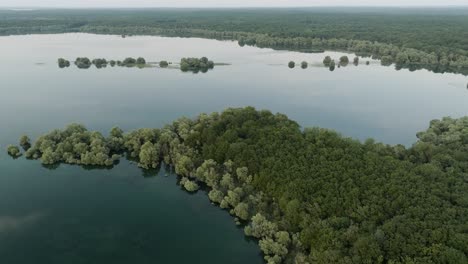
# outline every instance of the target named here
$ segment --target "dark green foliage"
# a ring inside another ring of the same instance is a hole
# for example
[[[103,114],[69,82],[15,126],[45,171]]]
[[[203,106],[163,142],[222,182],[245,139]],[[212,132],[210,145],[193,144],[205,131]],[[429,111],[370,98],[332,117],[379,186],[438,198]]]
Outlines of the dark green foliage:
[[[288,64],[288,67],[292,69],[295,68],[295,62],[294,61],[290,61]]]
[[[166,61],[161,61],[160,60],[159,65],[161,68],[165,68],[169,66],[169,63]]]
[[[88,131],[81,125],[72,125],[63,130],[55,130],[37,139],[35,143],[26,153],[27,157],[39,159],[45,164],[64,163],[106,165],[119,158],[118,154],[126,153],[129,158],[137,160],[143,168],[154,168],[163,160],[173,166],[182,179],[180,184],[189,191],[197,191],[199,182],[204,182],[210,188],[208,196],[212,201],[247,223],[245,233],[258,239],[267,263],[466,263],[468,254],[468,235],[466,231],[468,220],[468,200],[466,194],[468,187],[468,117],[457,119],[446,118],[432,121],[428,130],[417,134],[419,140],[410,148],[386,145],[369,140],[363,143],[341,136],[334,131],[318,128],[301,129],[297,123],[282,115],[247,107],[240,109],[228,109],[221,113],[203,114],[194,119],[182,118],[161,129],[139,129],[126,134],[114,127],[107,139],[99,133]]]
[[[85,57],[78,57],[77,59],[76,57],[75,64],[76,66],[81,69],[87,69],[91,67],[92,63],[90,59]]]
[[[58,66],[61,68],[69,67],[70,65],[70,61],[66,60],[62,58],[59,58],[58,61]]]
[[[304,60],[301,64],[301,68],[303,69],[307,69],[308,67],[308,63],[305,61]]]
[[[92,62],[98,69],[101,68],[107,67],[107,65],[108,63],[106,59],[93,59]]]
[[[19,12],[0,9],[0,35],[40,33],[82,32],[123,35],[159,35],[185,37],[198,37],[237,41],[241,47],[245,45],[311,52],[327,50],[344,50],[366,54],[378,59],[384,56],[392,56],[393,62],[404,61],[399,67],[423,68],[436,72],[454,72],[468,74],[468,30],[468,11],[464,9],[411,9],[405,10],[389,8],[357,8],[353,9],[333,8],[317,8],[313,9],[271,9],[247,10],[243,9],[207,10],[194,10],[190,12],[178,10],[36,10],[29,12]]]
[[[341,58],[340,56],[340,61],[339,61],[341,66],[347,66],[349,64],[349,60],[348,56],[342,56]]]
[[[205,57],[201,57],[203,58],[182,58],[180,63],[180,67],[181,71],[185,72],[190,71],[194,73],[198,73],[200,71],[205,73],[206,72],[210,69],[214,69],[214,62]]]
[[[141,65],[142,65],[146,64],[146,60],[144,58],[140,57],[136,59],[136,64]]]
[[[330,56],[326,56],[323,61],[323,64],[328,67],[329,67],[332,61],[331,57]]]
[[[353,64],[356,66],[360,65],[359,64],[359,57],[355,57],[353,60]]]
[[[137,64],[137,60],[133,58],[129,57],[125,59],[124,59],[121,64],[123,66],[131,67],[136,65]]]
[[[335,69],[335,61],[333,60],[331,60],[329,64],[329,69],[330,71],[334,71]]]

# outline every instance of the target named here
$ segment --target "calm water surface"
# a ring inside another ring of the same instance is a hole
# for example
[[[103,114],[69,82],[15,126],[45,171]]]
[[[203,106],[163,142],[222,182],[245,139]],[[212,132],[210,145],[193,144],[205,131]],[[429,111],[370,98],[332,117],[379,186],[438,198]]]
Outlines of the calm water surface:
[[[386,143],[412,145],[417,131],[424,130],[431,119],[447,116],[458,117],[468,114],[468,77],[451,74],[435,74],[425,71],[412,72],[381,66],[373,60],[370,65],[350,66],[330,72],[327,68],[315,66],[305,69],[288,69],[286,63],[291,60],[320,64],[326,54],[338,59],[341,53],[309,54],[239,46],[235,43],[198,39],[102,36],[82,34],[0,37],[0,94],[0,259],[6,263],[262,263],[258,248],[253,241],[245,240],[242,231],[235,226],[229,214],[211,205],[203,191],[191,196],[176,186],[176,178],[162,171],[155,175],[144,172],[124,161],[113,170],[85,170],[79,167],[62,165],[54,170],[43,168],[37,161],[13,160],[3,152],[7,144],[15,143],[20,134],[27,133],[33,138],[52,129],[74,122],[86,124],[88,128],[106,132],[115,124],[127,130],[143,127],[160,127],[183,115],[191,117],[201,112],[220,111],[227,107],[252,106],[286,114],[304,127],[315,126],[327,127],[361,140],[371,137]],[[208,57],[216,62],[232,64],[218,67],[206,74],[183,73],[177,70],[153,68],[143,69],[115,68],[79,70],[75,66],[60,70],[56,64],[57,57],[73,60],[80,56],[120,59],[142,56],[151,61],[167,60],[177,62],[182,57]]]

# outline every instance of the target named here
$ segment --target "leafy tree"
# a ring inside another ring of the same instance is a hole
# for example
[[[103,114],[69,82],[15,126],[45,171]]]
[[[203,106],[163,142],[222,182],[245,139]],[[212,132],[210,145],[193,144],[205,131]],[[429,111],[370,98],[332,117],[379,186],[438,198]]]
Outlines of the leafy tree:
[[[19,157],[21,156],[21,152],[19,148],[17,146],[9,145],[7,148],[7,153],[11,156],[17,158],[15,157]]]
[[[92,63],[90,59],[85,57],[77,57],[75,61],[75,65],[80,69],[87,69],[91,67]]]
[[[160,158],[160,147],[158,143],[154,144],[150,142],[147,142],[142,145],[139,155],[139,165],[144,168],[148,169],[152,168],[156,168],[158,166]]]
[[[199,185],[196,182],[188,180],[186,181],[185,181],[184,185],[183,185],[186,190],[190,192],[194,192],[198,190],[199,189]]]
[[[235,215],[241,219],[245,221],[249,220],[249,207],[247,203],[242,202],[238,204],[237,204],[234,209]]]
[[[224,193],[216,189],[212,189],[209,193],[208,195],[210,200],[216,203],[220,203],[222,202],[224,197]]]
[[[301,68],[303,69],[307,69],[308,67],[308,63],[305,61],[304,60],[301,64]]]
[[[332,60],[330,56],[326,56],[323,61],[323,64],[328,67],[330,67],[332,62]]]
[[[31,142],[29,137],[25,135],[24,135],[20,137],[19,143],[22,148],[26,151],[31,147]]]
[[[159,65],[161,68],[165,68],[169,66],[169,63],[166,61],[161,61],[160,60]]]
[[[332,60],[329,65],[329,69],[330,71],[334,71],[335,69],[335,62],[336,61]]]
[[[349,60],[348,56],[342,56],[341,58],[340,56],[339,65],[343,66],[347,66],[349,64]]]
[[[295,62],[294,61],[290,61],[288,64],[288,67],[292,69],[295,68]]]
[[[124,59],[121,64],[123,66],[131,67],[136,65],[137,64],[137,60],[133,58],[129,57],[125,59]]]
[[[359,64],[359,57],[355,57],[353,61],[353,64],[356,66],[360,65]]]
[[[250,225],[246,226],[244,230],[246,235],[248,236],[252,236],[256,238],[271,237],[278,231],[278,228],[276,224],[269,221],[262,215],[262,214],[258,213],[252,217]]]
[[[144,58],[140,57],[136,59],[136,64],[138,65],[142,65],[146,64],[146,60]]]
[[[60,68],[62,68],[69,67],[70,65],[70,61],[67,60],[62,58],[59,58],[58,60],[58,64]]]

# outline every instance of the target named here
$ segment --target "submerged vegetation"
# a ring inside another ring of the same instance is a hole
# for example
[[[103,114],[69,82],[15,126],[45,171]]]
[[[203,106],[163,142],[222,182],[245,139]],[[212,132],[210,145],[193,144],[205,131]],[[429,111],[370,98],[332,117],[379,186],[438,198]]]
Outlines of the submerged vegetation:
[[[341,136],[334,131],[318,128],[301,129],[297,123],[282,115],[247,107],[240,109],[228,109],[221,113],[203,114],[194,119],[182,118],[161,129],[143,128],[125,134],[120,128],[113,128],[107,137],[96,131],[88,131],[83,125],[73,124],[62,130],[55,130],[39,137],[25,153],[26,158],[39,159],[44,164],[67,163],[71,164],[111,166],[123,156],[135,161],[143,168],[155,168],[164,163],[173,168],[181,178],[180,185],[189,192],[197,191],[201,185],[206,185],[209,199],[214,203],[227,210],[245,226],[245,235],[257,238],[267,263],[466,263],[468,255],[466,225],[468,221],[468,201],[466,196],[468,171],[468,117],[457,119],[446,118],[432,121],[428,130],[417,134],[419,140],[409,149],[401,145],[391,146],[368,140],[364,143]],[[16,148],[11,147],[12,152],[17,156]],[[22,144],[29,141],[22,137]]]
[[[467,44],[468,12],[464,9],[437,9],[421,11],[417,9],[402,10],[390,8],[380,9],[359,8],[352,11],[338,8],[318,8],[314,9],[216,10],[196,10],[189,12],[174,10],[35,10],[28,12],[20,12],[0,10],[0,35],[43,33],[83,32],[90,33],[123,35],[155,35],[185,37],[198,37],[214,39],[238,41],[240,46],[252,46],[301,51],[321,51],[326,50],[347,51],[356,53],[360,56],[369,56],[375,59],[384,59],[386,64],[393,63],[399,68],[426,69],[436,72],[453,72],[468,75],[468,53]]]

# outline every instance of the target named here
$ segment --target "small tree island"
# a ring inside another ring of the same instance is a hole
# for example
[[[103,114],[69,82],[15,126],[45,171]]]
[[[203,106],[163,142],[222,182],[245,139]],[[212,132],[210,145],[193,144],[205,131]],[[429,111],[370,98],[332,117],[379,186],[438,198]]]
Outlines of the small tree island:
[[[180,62],[180,67],[181,71],[186,72],[190,71],[194,73],[202,72],[205,73],[209,70],[214,68],[215,65],[213,61],[209,60],[206,56],[201,58],[182,58]]]
[[[58,60],[58,64],[59,68],[63,68],[71,66],[70,65],[70,61],[67,60],[63,58],[59,58]]]

